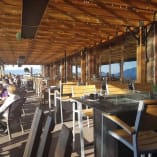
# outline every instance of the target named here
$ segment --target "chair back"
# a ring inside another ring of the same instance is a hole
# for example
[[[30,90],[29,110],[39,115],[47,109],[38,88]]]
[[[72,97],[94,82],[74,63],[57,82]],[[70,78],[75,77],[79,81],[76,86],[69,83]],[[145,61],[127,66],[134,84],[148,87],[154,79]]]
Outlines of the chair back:
[[[8,119],[8,120],[12,120],[19,119],[21,117],[22,107],[23,104],[25,100],[26,99],[22,98],[20,99],[19,99],[15,101],[9,106]]]
[[[138,130],[157,130],[157,124],[156,126],[157,122],[157,100],[143,100],[145,101],[140,101],[139,104],[136,120],[135,126],[137,129]]]
[[[76,83],[74,84],[61,84],[60,91],[61,89],[61,96],[71,96],[72,94],[72,89],[71,91],[72,87],[72,86],[76,85]]]
[[[96,94],[96,86],[94,85],[86,85],[86,90],[83,92],[86,94]]]
[[[37,152],[37,149],[39,145],[40,137],[42,130],[42,123],[44,118],[44,114],[43,114],[42,110],[37,107],[35,111],[35,112],[32,123],[29,135],[28,140],[26,144],[24,152],[23,157],[35,157]]]
[[[84,95],[86,88],[86,86],[85,85],[77,86],[79,85],[75,86],[72,86],[72,97],[80,97]]]
[[[47,157],[49,152],[49,150],[51,139],[51,132],[54,128],[55,127],[55,123],[52,117],[53,116],[47,116],[47,117],[42,133],[40,139],[39,146],[38,148],[36,157]]]
[[[72,134],[72,130],[66,126],[64,125],[63,124],[62,128],[61,132],[60,132],[56,147],[54,157],[71,157],[72,149],[72,141],[73,137]]]
[[[88,95],[93,93],[94,95],[96,92],[96,86],[94,85],[83,85],[79,86],[73,86],[72,89],[72,97],[82,97],[80,96]]]

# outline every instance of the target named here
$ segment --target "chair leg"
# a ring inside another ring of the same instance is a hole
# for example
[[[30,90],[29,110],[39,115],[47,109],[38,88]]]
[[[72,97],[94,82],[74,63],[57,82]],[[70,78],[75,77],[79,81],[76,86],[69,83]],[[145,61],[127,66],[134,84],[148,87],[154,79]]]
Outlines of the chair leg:
[[[88,128],[90,127],[89,116],[87,116],[87,120]]]
[[[75,148],[75,103],[73,103],[73,151]]]
[[[12,139],[10,130],[9,125],[7,122],[7,128],[9,140],[11,140]]]
[[[22,135],[24,132],[24,130],[21,119],[19,119],[20,123],[20,128],[21,126]]]
[[[22,110],[24,117],[26,114],[24,110],[24,107],[22,105]]]
[[[88,128],[90,127],[89,118],[89,116],[87,116],[87,120]],[[86,106],[86,109],[88,109],[88,106]]]
[[[79,123],[80,116],[80,112],[79,111],[77,112],[78,118],[78,124],[80,130],[80,121]]]
[[[50,110],[52,106],[51,105],[51,93],[49,88],[49,93],[48,98],[49,96],[48,100],[49,98],[49,108]],[[54,96],[54,105],[56,105],[56,100]]]
[[[80,138],[81,152],[81,157],[85,157],[84,146],[84,140],[83,129],[83,125],[82,112],[81,114],[82,108],[82,104],[79,104],[79,109],[78,113],[79,119],[78,119],[80,130]]]
[[[60,99],[60,106],[61,118],[61,124],[63,124],[63,112],[62,105],[62,101]]]
[[[55,93],[54,95],[54,106],[55,110],[54,114],[55,124],[57,123],[57,99]],[[51,97],[49,95],[49,109],[51,106]]]
[[[103,139],[104,138],[103,135],[104,135],[103,132],[104,131],[103,128],[103,114],[102,116],[101,119],[102,117],[101,122],[101,157],[103,157],[103,144],[104,146]]]

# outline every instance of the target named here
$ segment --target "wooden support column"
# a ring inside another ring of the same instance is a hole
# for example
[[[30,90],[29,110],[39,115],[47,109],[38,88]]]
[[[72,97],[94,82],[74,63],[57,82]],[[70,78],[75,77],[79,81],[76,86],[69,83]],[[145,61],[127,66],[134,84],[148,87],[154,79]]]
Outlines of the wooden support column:
[[[139,37],[140,37],[139,46],[137,48],[137,72],[136,70],[137,74],[137,82],[141,83],[145,83],[146,81],[146,61],[145,63],[146,59],[145,46],[143,46],[142,41],[142,37],[143,39],[142,34],[142,26],[140,26],[140,30],[139,34],[140,32]]]
[[[92,78],[93,78],[94,75],[96,75],[96,58],[94,54],[93,53],[89,53],[88,65],[89,71],[89,77]]]
[[[123,82],[124,78],[123,71],[124,61],[121,60],[120,67],[120,81]]]
[[[54,83],[56,80],[57,75],[56,70],[56,63],[53,63],[53,67],[52,71],[53,69],[53,74],[52,76]]]
[[[77,63],[75,67],[76,69],[76,73],[75,80],[78,80],[78,66]]]
[[[49,65],[47,64],[48,65],[44,65],[44,77],[49,77]]]
[[[61,80],[60,65],[60,63],[58,62],[56,62],[55,65],[54,69],[55,67],[55,82],[59,81],[60,80]]]
[[[111,79],[111,56],[109,52],[109,75],[107,76],[110,81]]]
[[[53,64],[50,64],[50,73],[49,80],[50,78],[49,82],[49,84],[50,86],[53,82]]]
[[[155,29],[154,27],[155,31],[155,39],[154,40],[155,52],[154,57],[155,55],[154,61],[155,59],[154,63],[155,61],[154,68],[155,73],[154,76],[155,74],[154,80],[154,84],[157,84],[157,20],[155,23],[155,27],[154,25]]]
[[[64,82],[65,78],[64,79],[65,75],[63,74],[65,74],[64,70],[65,72],[65,67],[64,60],[62,60],[61,63],[61,68],[60,66],[61,70],[61,81]]]
[[[124,78],[123,71],[124,71],[123,67],[124,69],[124,45],[122,45],[121,52],[121,56],[120,69],[120,81],[123,82]]]
[[[153,84],[157,84],[157,56],[156,58],[157,54],[157,21],[154,21],[152,24],[150,32],[148,35],[147,40],[147,81],[153,83]]]
[[[143,46],[138,46],[137,49],[137,72],[136,70],[137,74],[136,73],[137,77],[137,82],[140,83],[145,83],[146,81],[146,70],[145,55],[145,47]]]
[[[88,82],[89,77],[90,79],[89,66],[89,61],[88,60],[89,56],[89,52],[86,52],[86,82]]]
[[[95,55],[96,61],[95,59],[96,64],[95,71],[96,76],[99,77],[100,69],[101,61],[100,56],[96,58],[96,57]]]
[[[71,57],[68,57],[67,60],[67,78],[68,82],[70,80],[72,80],[72,70]]]
[[[64,64],[64,82],[67,82],[67,55],[65,50]]]
[[[86,60],[85,53],[83,52],[81,52],[81,82],[86,82]]]

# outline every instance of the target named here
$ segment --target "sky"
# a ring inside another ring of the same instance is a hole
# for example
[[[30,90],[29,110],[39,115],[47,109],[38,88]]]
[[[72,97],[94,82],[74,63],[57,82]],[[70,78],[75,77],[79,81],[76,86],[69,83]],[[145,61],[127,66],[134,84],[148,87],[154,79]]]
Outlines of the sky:
[[[39,65],[23,65],[20,67],[19,67],[16,65],[5,65],[4,70],[5,68],[5,72],[6,74],[9,73],[20,74],[24,74],[25,72],[24,73],[24,68],[26,68],[26,67],[30,69],[31,69],[32,66],[33,74],[36,73],[40,73],[41,71],[41,66]]]
[[[23,65],[20,67],[19,67],[16,65],[5,65],[5,69],[12,70],[16,70],[21,69],[22,70],[27,67],[30,69],[31,67],[35,69],[41,69],[41,66],[39,65]]]

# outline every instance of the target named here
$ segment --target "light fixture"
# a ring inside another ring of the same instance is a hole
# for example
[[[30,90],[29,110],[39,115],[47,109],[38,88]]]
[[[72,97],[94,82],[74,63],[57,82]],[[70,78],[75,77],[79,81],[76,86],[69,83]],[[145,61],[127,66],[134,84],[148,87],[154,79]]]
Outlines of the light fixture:
[[[22,65],[23,63],[24,65],[26,58],[25,56],[19,56],[19,58],[17,60],[17,64],[20,68]]]
[[[21,32],[17,32],[16,34],[16,38],[17,40],[21,40],[22,39],[21,36]]]

